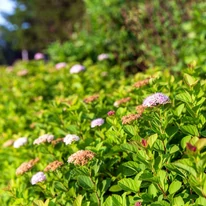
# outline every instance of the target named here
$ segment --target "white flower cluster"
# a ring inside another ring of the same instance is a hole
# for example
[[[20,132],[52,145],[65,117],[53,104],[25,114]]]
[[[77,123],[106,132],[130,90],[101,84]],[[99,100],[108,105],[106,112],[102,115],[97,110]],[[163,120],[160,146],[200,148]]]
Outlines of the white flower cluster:
[[[63,141],[66,145],[70,144],[75,141],[79,141],[80,139],[77,135],[71,134],[69,134],[65,136],[63,140]]]
[[[44,173],[42,172],[37,172],[36,174],[32,176],[31,180],[31,184],[34,185],[38,183],[39,182],[45,181],[46,179],[46,177]]]
[[[37,144],[38,145],[42,143],[49,142],[50,143],[54,138],[54,136],[50,134],[45,134],[43,135],[38,138],[34,140],[33,144]]]
[[[18,148],[26,144],[28,140],[27,137],[22,137],[20,138],[15,141],[14,140],[13,146],[14,148]]]

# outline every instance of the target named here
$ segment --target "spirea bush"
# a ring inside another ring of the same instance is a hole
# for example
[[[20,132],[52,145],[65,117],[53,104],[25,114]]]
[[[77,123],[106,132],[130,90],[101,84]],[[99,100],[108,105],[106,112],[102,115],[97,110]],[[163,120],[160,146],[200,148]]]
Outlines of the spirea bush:
[[[27,62],[18,62],[12,69],[1,68],[0,95],[0,163],[0,205],[51,206],[57,205],[72,206],[107,206],[116,205],[130,206],[145,205],[159,206],[206,205],[206,104],[205,100],[206,82],[202,77],[202,65],[196,66],[194,62],[178,74],[156,68],[149,69],[144,73],[138,73],[133,76],[126,77],[118,66],[110,67],[106,64],[97,62],[96,66],[89,61],[81,62],[67,62],[60,70],[50,63],[45,64],[42,60]],[[73,65],[82,65],[83,70],[78,73],[70,73]],[[27,75],[18,75],[20,71],[27,69]]]

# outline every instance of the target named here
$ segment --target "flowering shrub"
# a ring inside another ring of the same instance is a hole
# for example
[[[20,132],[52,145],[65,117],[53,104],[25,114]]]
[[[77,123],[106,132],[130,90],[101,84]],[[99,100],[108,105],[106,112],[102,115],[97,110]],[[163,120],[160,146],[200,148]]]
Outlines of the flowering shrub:
[[[1,68],[0,94],[1,98],[0,105],[1,116],[0,123],[0,167],[1,171],[0,186],[0,205],[49,205],[85,206],[90,205],[99,206],[122,205],[126,206],[143,205],[161,206],[174,205],[206,205],[206,160],[206,115],[205,111],[206,105],[205,97],[206,81],[202,77],[202,70],[194,65],[190,65],[180,73],[176,74],[166,70],[162,71],[157,68],[148,69],[145,73],[139,73],[133,76],[125,77],[123,72],[118,66],[110,67],[105,66],[101,67],[99,62],[95,65],[88,61],[82,62],[87,69],[79,75],[74,75],[69,72],[71,67],[76,62],[67,62],[65,69],[57,70],[52,63],[45,64],[41,61],[31,61],[29,62],[17,62],[9,73],[5,68]],[[25,67],[28,71],[26,78],[17,74]],[[18,137],[28,137],[23,139]]]

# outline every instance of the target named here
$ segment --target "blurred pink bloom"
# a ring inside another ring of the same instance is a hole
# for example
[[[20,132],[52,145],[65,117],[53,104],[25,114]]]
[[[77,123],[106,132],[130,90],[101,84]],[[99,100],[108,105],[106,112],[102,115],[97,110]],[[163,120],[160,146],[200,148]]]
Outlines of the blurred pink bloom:
[[[109,55],[104,53],[99,55],[98,56],[98,61],[102,61],[108,59],[109,57]]]
[[[91,122],[91,128],[93,128],[97,126],[102,126],[100,125],[104,124],[104,119],[100,118],[98,118],[94,120]]]
[[[72,66],[70,70],[70,72],[71,74],[76,73],[78,73],[86,69],[85,68],[83,65],[77,64],[73,66]]]
[[[112,110],[107,113],[108,116],[112,116],[115,115],[115,111]]]
[[[22,69],[24,70],[20,70],[17,74],[19,76],[26,76],[28,74],[28,70],[26,69]]]
[[[18,148],[26,144],[27,142],[27,137],[22,137],[18,139],[13,143],[13,147],[15,148]]]
[[[144,100],[142,105],[145,107],[150,107],[155,106],[159,104],[165,104],[169,102],[170,101],[169,97],[161,93],[156,93],[154,94],[149,96]]]
[[[45,181],[46,179],[46,177],[44,173],[42,172],[37,172],[36,174],[32,176],[31,180],[31,184],[34,185],[38,183],[39,182]]]
[[[67,66],[68,65],[64,62],[59,62],[61,63],[57,63],[55,66],[56,69],[58,70],[63,68]]]
[[[137,202],[136,201],[135,206],[141,206],[142,205],[141,202]]]
[[[34,59],[37,60],[44,59],[44,54],[40,53],[37,53],[34,55]]]

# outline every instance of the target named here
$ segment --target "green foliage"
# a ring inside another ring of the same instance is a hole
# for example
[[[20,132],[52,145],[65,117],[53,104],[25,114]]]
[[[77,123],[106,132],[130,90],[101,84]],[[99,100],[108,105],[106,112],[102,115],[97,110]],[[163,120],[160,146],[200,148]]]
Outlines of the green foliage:
[[[122,205],[129,206],[141,201],[142,205],[205,205],[206,192],[206,141],[205,137],[206,125],[206,106],[205,97],[206,83],[202,76],[202,70],[195,66],[190,66],[178,74],[174,74],[169,71],[152,68],[143,73],[138,73],[134,76],[126,77],[118,65],[111,67],[106,64],[93,64],[87,60],[82,63],[87,68],[83,72],[76,74],[69,73],[69,69],[76,63],[70,61],[64,69],[57,70],[52,63],[45,64],[41,61],[19,62],[15,64],[13,72],[1,67],[0,97],[0,111],[1,115],[0,124],[0,159],[1,163],[0,194],[0,205],[40,205],[44,206],[63,205]],[[168,95],[170,99],[170,103],[145,108],[140,117],[127,124],[123,124],[122,116],[136,113],[136,106],[141,104],[146,97],[157,92],[161,92]],[[68,157],[81,150],[90,150],[95,154],[93,158],[85,160],[79,159],[81,164],[68,163]],[[23,174],[16,175],[16,169],[23,163],[39,157],[38,162],[28,171]],[[33,144],[34,140],[44,134],[53,134],[58,143],[48,142],[37,145]],[[11,145],[4,145],[9,140],[15,140],[23,136],[28,138],[28,142],[19,148],[15,148]],[[32,185],[30,181],[33,175],[42,170],[46,176],[46,180]],[[80,141],[75,141],[67,145],[60,139],[68,134],[75,134],[80,137]],[[63,162],[62,166],[53,171],[44,171],[48,164],[56,160]],[[103,125],[91,128],[91,120],[102,117],[105,121]],[[152,76],[147,85],[137,88],[132,85],[136,82]],[[116,107],[113,102],[129,96],[131,100]],[[98,98],[87,104],[85,98],[98,93]],[[106,115],[111,109],[116,113],[111,116]],[[21,69],[27,69],[28,73],[22,76]]]

